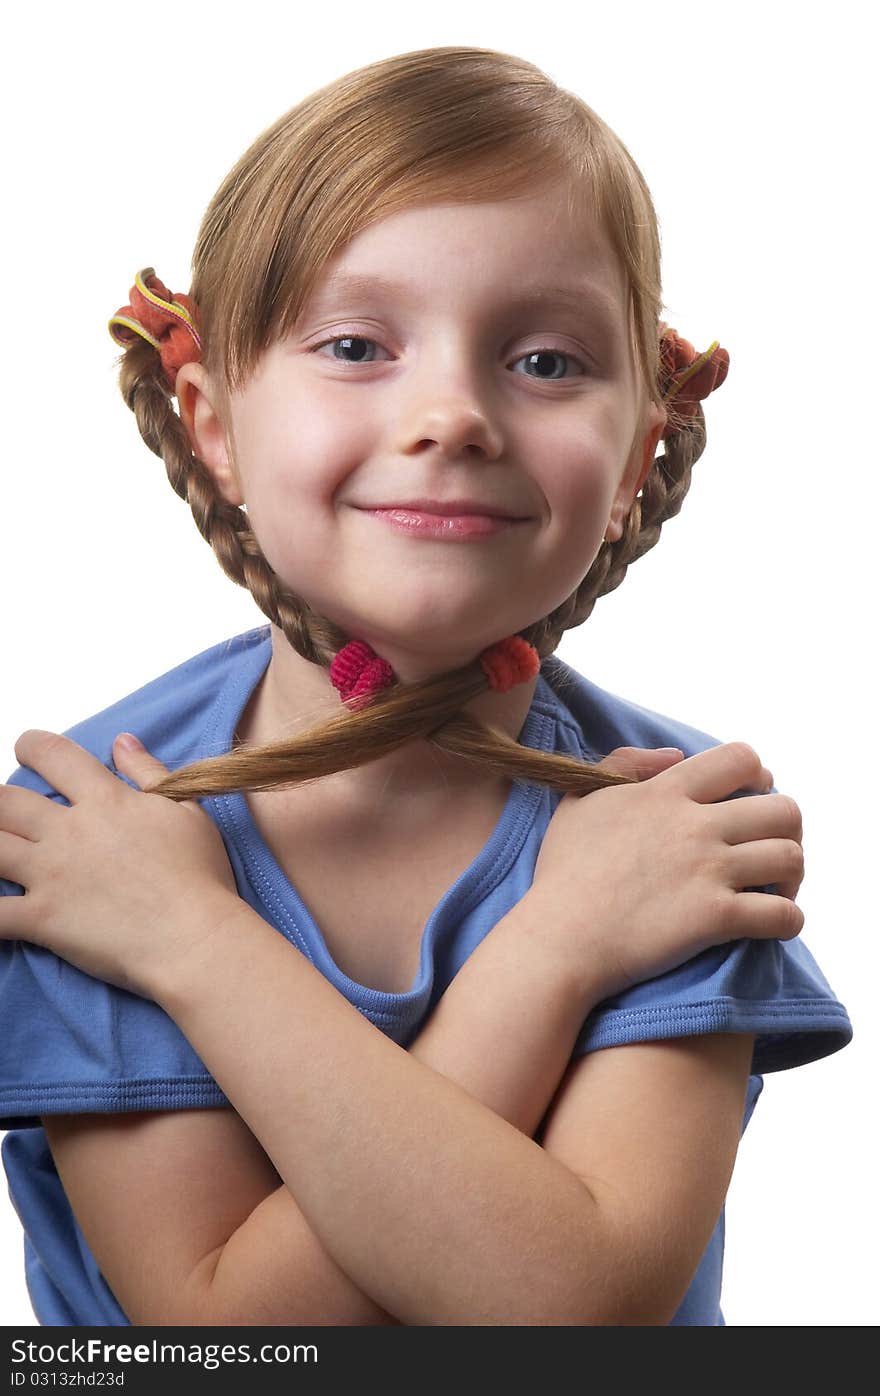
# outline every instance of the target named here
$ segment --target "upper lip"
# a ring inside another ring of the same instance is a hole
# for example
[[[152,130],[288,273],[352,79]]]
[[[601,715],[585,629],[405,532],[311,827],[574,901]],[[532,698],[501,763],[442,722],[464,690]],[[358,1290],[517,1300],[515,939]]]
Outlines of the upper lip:
[[[417,511],[446,516],[465,515],[481,515],[519,520],[528,517],[520,512],[499,504],[471,499],[458,498],[450,500],[421,499],[361,506],[366,509],[393,509]]]

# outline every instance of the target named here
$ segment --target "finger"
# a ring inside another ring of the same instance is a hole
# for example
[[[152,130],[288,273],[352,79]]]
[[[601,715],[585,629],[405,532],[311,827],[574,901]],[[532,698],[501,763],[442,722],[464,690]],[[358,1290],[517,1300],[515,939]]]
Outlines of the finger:
[[[46,832],[50,820],[62,815],[62,808],[52,799],[40,793],[14,785],[5,784],[0,787],[0,830],[37,842]]]
[[[133,734],[125,732],[118,735],[114,740],[112,751],[114,763],[118,771],[133,780],[145,792],[162,777],[168,773],[168,768],[157,758],[153,756]]]
[[[0,941],[23,940],[33,944],[39,944],[37,937],[39,930],[36,924],[32,924],[35,920],[33,911],[34,899],[29,895],[16,894],[0,896]]]
[[[0,878],[16,883],[25,888],[31,885],[35,845],[28,839],[0,830]],[[10,899],[6,896],[0,896],[0,908]]]
[[[719,803],[714,814],[720,835],[732,846],[754,840],[780,838],[794,840],[802,844],[803,836],[802,812],[791,796],[778,793],[727,800]]]
[[[735,895],[731,920],[736,928],[736,938],[746,938],[791,940],[801,933],[804,923],[804,911],[794,902],[773,894],[743,890]]]
[[[649,779],[684,759],[684,754],[679,748],[664,748],[658,749],[627,747],[620,747],[613,751],[599,763],[599,767],[639,781]]]
[[[714,746],[685,759],[674,768],[662,773],[663,781],[678,783],[692,799],[702,804],[723,800],[737,790],[762,790],[772,785],[772,777],[753,748],[744,742],[731,742]]]
[[[778,839],[768,839],[737,845],[729,850],[729,859],[733,885],[739,889],[769,885],[775,885],[780,895],[794,901],[804,877],[804,856],[802,846],[794,840]]]
[[[72,804],[98,790],[118,787],[118,782],[98,758],[68,737],[56,733],[35,729],[30,729],[20,735],[14,747],[16,757],[20,764],[33,770]]]

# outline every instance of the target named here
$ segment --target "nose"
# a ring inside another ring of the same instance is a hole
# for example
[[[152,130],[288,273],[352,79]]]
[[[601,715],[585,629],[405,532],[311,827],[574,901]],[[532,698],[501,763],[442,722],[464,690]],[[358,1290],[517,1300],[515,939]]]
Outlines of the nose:
[[[420,375],[418,383],[412,383],[412,398],[400,408],[398,450],[403,455],[422,452],[434,446],[450,459],[479,452],[492,461],[500,456],[504,444],[502,434],[475,381],[476,369],[472,376],[462,371],[462,357],[459,349],[458,361],[449,378],[438,386],[438,379],[443,374],[436,362],[429,374]]]
[[[435,405],[429,410],[422,413],[416,427],[403,440],[403,454],[426,450],[435,445],[447,457],[456,458],[478,452],[488,459],[497,459],[502,449],[500,434],[483,413],[458,403],[440,405]]]

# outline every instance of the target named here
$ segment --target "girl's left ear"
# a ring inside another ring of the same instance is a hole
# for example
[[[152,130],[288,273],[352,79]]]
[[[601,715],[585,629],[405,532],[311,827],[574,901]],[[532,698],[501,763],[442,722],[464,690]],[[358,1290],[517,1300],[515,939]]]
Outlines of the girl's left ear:
[[[668,415],[666,409],[652,402],[649,411],[646,432],[643,438],[643,450],[642,465],[637,484],[632,496],[633,500],[641,489],[653,465],[658,445],[667,422]]]
[[[667,421],[666,409],[651,402],[646,424],[640,439],[636,439],[615,497],[609,520],[612,542],[622,535],[623,518],[627,515],[653,466],[656,450]],[[639,471],[637,478],[633,481],[632,473],[639,461]],[[638,459],[641,444],[641,460]]]

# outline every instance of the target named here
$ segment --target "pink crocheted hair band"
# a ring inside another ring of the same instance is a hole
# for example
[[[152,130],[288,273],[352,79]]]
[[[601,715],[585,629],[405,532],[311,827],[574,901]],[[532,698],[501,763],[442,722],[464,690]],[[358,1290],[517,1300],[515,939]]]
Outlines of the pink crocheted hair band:
[[[338,652],[330,666],[330,680],[340,693],[342,701],[351,708],[359,709],[369,703],[373,695],[397,680],[392,667],[364,641],[352,640]],[[492,689],[504,693],[516,684],[534,678],[540,670],[540,658],[536,649],[519,635],[513,635],[498,642],[481,653],[479,659]]]

